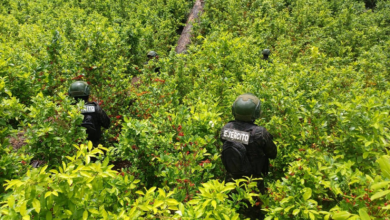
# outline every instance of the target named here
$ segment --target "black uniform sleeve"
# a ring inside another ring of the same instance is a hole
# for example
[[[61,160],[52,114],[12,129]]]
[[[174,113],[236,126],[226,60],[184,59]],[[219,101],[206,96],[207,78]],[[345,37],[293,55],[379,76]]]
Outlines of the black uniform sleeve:
[[[99,115],[99,120],[102,126],[107,129],[110,127],[110,119],[102,108],[96,103],[95,103],[97,107],[97,111]]]
[[[265,144],[265,154],[271,159],[275,159],[277,155],[277,147],[273,141],[273,137],[266,129],[264,134]]]
[[[261,127],[256,133],[258,133],[255,135],[260,135],[261,137],[261,138],[263,149],[262,149],[267,157],[271,159],[275,159],[277,155],[277,147],[273,141],[273,137],[265,128]]]
[[[101,118],[100,116],[101,120],[102,126],[107,129],[110,127],[110,119],[107,115],[104,110],[101,110]]]

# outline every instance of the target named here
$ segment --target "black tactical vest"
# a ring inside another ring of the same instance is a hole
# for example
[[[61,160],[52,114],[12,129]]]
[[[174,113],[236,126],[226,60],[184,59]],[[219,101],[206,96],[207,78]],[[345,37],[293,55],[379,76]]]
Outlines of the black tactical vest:
[[[231,121],[222,128],[221,133],[221,138],[222,142],[226,142],[228,140],[224,140],[223,136],[228,129],[233,129],[246,132],[250,134],[249,140],[244,145],[246,148],[247,157],[251,166],[250,173],[244,173],[241,175],[255,175],[257,176],[262,174],[265,175],[268,173],[269,157],[275,157],[272,155],[266,155],[266,152],[275,152],[276,157],[276,146],[272,141],[272,137],[265,128],[252,123],[247,122],[235,121]]]

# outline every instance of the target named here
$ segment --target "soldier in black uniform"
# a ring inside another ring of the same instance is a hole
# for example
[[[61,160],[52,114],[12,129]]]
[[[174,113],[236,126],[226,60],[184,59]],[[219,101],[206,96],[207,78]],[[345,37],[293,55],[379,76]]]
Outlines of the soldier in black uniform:
[[[89,97],[90,93],[89,85],[85,82],[81,81],[76,81],[70,85],[68,92],[69,96],[74,97],[77,102],[81,100],[85,101],[85,108],[80,112],[84,115],[84,119],[81,125],[86,128],[87,136],[88,134],[87,140],[91,141],[95,147],[98,146],[102,133],[101,127],[108,129],[110,125],[110,119],[107,115],[104,110],[102,110],[98,103],[94,102],[88,102]]]
[[[269,57],[271,53],[270,49],[264,49],[262,52],[263,58],[261,58],[269,63],[273,63],[272,59],[269,58]]]
[[[154,72],[159,73],[160,73],[160,67],[157,67],[156,65],[158,61],[159,57],[157,53],[154,51],[149,51],[147,54],[147,56],[148,60],[143,64],[148,66],[149,62],[153,62],[154,63],[150,66],[149,67],[150,69],[154,69]]]
[[[232,105],[232,113],[236,120],[228,122],[222,129],[220,137],[223,143],[222,160],[227,172],[226,182],[230,182],[234,179],[239,179],[245,176],[257,178],[262,178],[268,175],[269,169],[269,159],[275,159],[277,154],[277,148],[270,133],[263,127],[254,124],[255,120],[260,117],[260,100],[250,92],[239,96]],[[250,215],[251,219],[262,219],[265,217],[261,213],[261,208],[254,206],[249,212],[257,216]],[[263,180],[257,182],[257,186],[262,194],[266,194]]]

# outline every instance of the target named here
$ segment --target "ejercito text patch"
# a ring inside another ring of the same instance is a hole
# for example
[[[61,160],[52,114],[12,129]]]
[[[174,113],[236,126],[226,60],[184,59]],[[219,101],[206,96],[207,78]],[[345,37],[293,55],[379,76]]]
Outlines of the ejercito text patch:
[[[227,128],[223,130],[222,139],[230,141],[234,141],[244,143],[242,144],[247,144],[249,143],[250,133],[248,132],[241,131],[233,129],[229,129]]]

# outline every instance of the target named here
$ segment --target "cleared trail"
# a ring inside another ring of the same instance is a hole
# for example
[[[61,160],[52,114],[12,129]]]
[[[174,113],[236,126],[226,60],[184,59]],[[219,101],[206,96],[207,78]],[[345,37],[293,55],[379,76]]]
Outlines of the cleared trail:
[[[193,24],[194,22],[198,22],[204,8],[205,2],[204,0],[197,0],[194,5],[190,13],[185,26],[181,34],[176,47],[174,51],[178,54],[184,53],[186,51],[187,47],[191,42],[191,39],[192,35],[191,35]],[[140,77],[134,76],[131,83],[133,86],[138,87],[140,83],[141,85],[140,78]]]
[[[191,33],[194,21],[195,22],[197,22],[197,20],[200,16],[203,11],[203,10],[205,3],[203,0],[197,0],[194,5],[189,16],[186,24],[178,41],[177,45],[175,49],[175,52],[179,54],[185,52],[187,47],[191,42]]]

